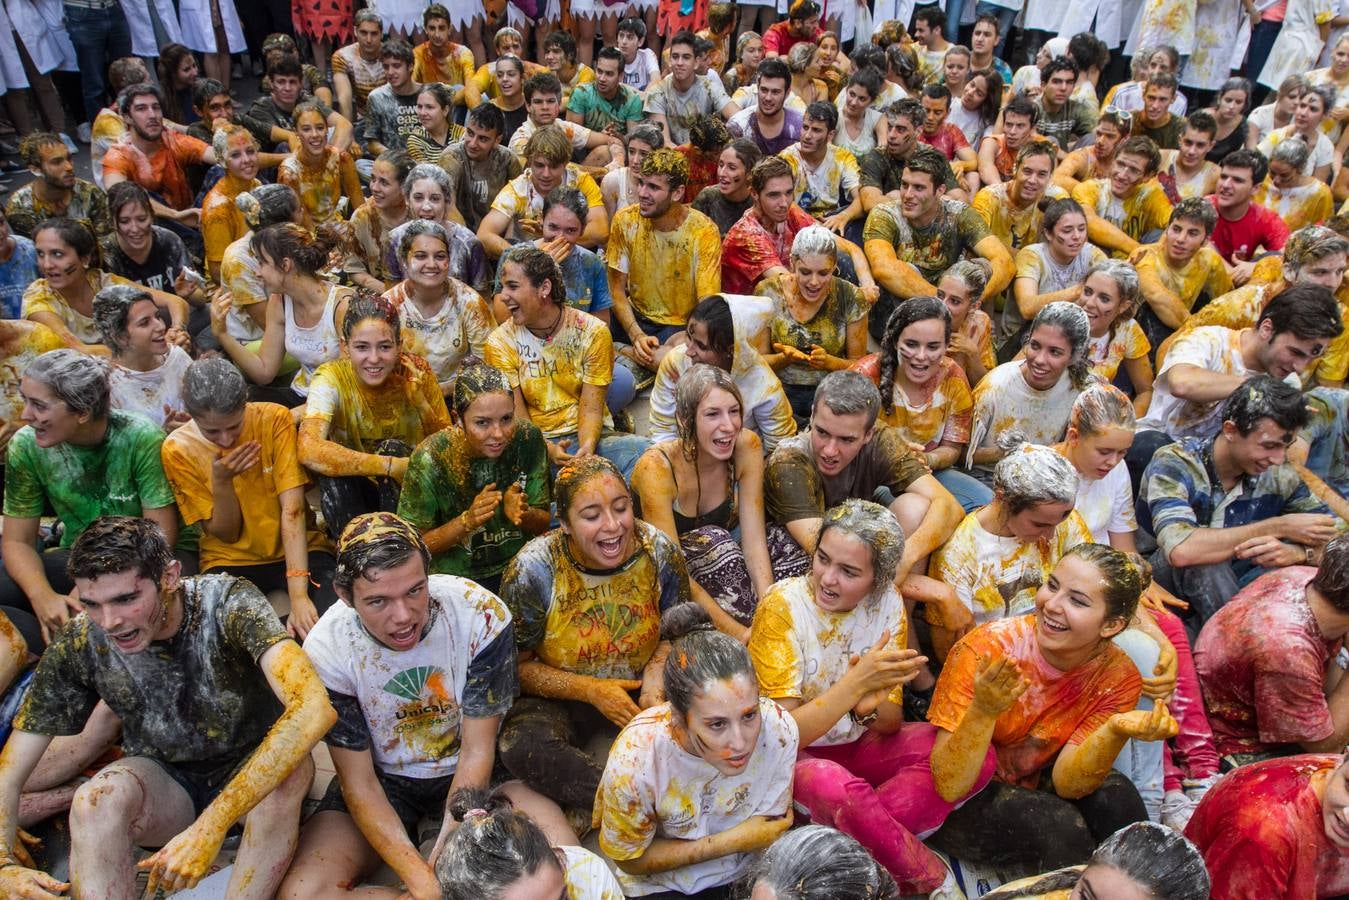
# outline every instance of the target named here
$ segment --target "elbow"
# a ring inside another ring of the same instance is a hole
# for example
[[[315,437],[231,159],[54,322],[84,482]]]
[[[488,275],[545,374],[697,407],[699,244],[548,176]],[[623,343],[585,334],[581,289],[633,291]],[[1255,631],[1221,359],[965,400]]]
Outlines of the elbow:
[[[1185,568],[1203,564],[1208,561],[1197,550],[1193,545],[1194,540],[1187,538],[1166,554],[1169,564],[1175,568]]]

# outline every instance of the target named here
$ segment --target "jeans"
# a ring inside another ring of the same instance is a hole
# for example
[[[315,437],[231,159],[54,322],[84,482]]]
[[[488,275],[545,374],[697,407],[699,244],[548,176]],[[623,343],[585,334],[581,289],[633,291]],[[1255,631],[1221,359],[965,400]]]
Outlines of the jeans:
[[[967,514],[991,502],[993,498],[993,491],[977,479],[967,473],[954,468],[946,468],[933,473],[937,481],[951,493]]]
[[[1157,451],[1162,447],[1175,442],[1168,434],[1154,430],[1143,430],[1136,433],[1134,441],[1125,457],[1126,466],[1129,472],[1134,496],[1138,497],[1142,479],[1148,465]]]
[[[113,60],[133,54],[129,25],[120,4],[107,9],[98,10],[69,6],[63,8],[66,27],[74,47],[82,81],[82,96],[86,121],[91,123],[103,107],[107,88],[105,79],[108,67]]]
[[[992,15],[997,17],[999,29],[999,41],[994,51],[995,56],[1002,57],[1013,24],[1020,9],[1010,9],[983,0],[979,0],[976,7],[976,16]]]
[[[606,404],[611,414],[616,414],[627,408],[634,400],[637,392],[636,388],[635,377],[630,369],[623,365],[615,365],[612,380],[606,392]]]
[[[361,514],[379,511],[396,512],[401,492],[401,484],[393,478],[385,476],[371,478],[363,475],[341,476],[319,475],[318,480],[320,507],[330,537],[336,542],[350,521]],[[374,449],[377,455],[403,458],[410,457],[413,448],[399,439],[386,439]]]
[[[1279,85],[1265,85],[1259,80],[1266,62],[1283,23],[1282,21],[1274,22],[1263,20],[1253,29],[1248,48],[1247,65],[1245,71],[1252,82],[1256,82],[1252,106],[1256,102],[1262,102],[1264,95],[1277,89]]]
[[[1235,559],[1214,563],[1180,567],[1173,567],[1165,553],[1159,548],[1150,558],[1154,581],[1188,603],[1190,607],[1180,614],[1192,639],[1197,637],[1202,626],[1214,615],[1242,588],[1268,571],[1245,560]]]
[[[652,444],[649,438],[637,435],[606,431],[601,436],[595,450],[596,454],[609,460],[618,468],[627,482],[631,483],[631,475],[639,458]],[[574,450],[577,439],[576,433],[553,438],[549,438],[549,442]]]
[[[1164,770],[1163,761],[1165,741],[1140,741],[1131,739],[1127,741],[1117,757],[1113,769],[1127,776],[1138,791],[1151,819],[1159,822],[1163,793]],[[1158,660],[1160,651],[1157,642],[1151,637],[1138,629],[1130,628],[1115,637],[1113,642],[1126,653],[1144,678],[1151,676]],[[1137,710],[1152,711],[1155,702],[1144,695],[1138,701]]]
[[[945,11],[946,15],[945,36],[950,43],[959,43],[960,22],[965,5],[966,0],[945,0]]]

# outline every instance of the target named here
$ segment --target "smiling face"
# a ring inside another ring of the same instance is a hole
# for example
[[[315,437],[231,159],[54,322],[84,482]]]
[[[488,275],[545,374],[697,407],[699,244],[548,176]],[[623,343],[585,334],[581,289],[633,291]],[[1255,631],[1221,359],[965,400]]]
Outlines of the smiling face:
[[[258,148],[250,134],[246,132],[239,132],[228,137],[224,163],[229,174],[239,179],[250,182],[256,177],[258,169]]]
[[[374,388],[383,385],[398,364],[400,348],[391,325],[384,320],[371,318],[359,322],[354,326],[344,342],[345,348],[353,369],[363,385]]]
[[[414,553],[401,564],[384,569],[371,570],[357,576],[352,583],[349,595],[338,589],[338,594],[354,608],[366,632],[379,643],[395,651],[409,651],[419,643],[430,617],[430,600],[426,568],[421,555]]]
[[[694,424],[696,442],[700,451],[715,460],[726,461],[733,457],[737,440],[743,425],[742,411],[739,401],[729,392],[721,388],[713,388],[704,397],[697,407]]]
[[[833,412],[826,403],[817,401],[812,412],[810,434],[812,456],[821,474],[827,477],[838,475],[853,461],[874,435],[874,428],[867,428],[865,413],[838,414]]]
[[[906,381],[916,386],[927,385],[942,374],[941,363],[946,351],[946,326],[941,319],[931,318],[912,323],[903,329],[896,342],[896,349],[901,371]]]
[[[813,599],[816,605],[827,612],[850,612],[870,596],[875,584],[873,549],[855,535],[836,528],[829,528],[822,537],[813,556],[810,577]]]
[[[730,370],[732,361],[728,356],[713,349],[710,338],[707,324],[700,320],[690,318],[686,330],[688,341],[686,355],[691,364],[697,364],[701,363],[715,366],[726,371]]]
[[[433,235],[418,235],[413,239],[405,261],[405,270],[407,277],[413,284],[423,287],[443,290],[446,284],[449,267],[449,252],[444,242]]]
[[[1135,434],[1133,430],[1117,425],[1109,425],[1099,432],[1083,436],[1070,429],[1068,437],[1068,456],[1080,476],[1089,480],[1099,480],[1107,476],[1124,457],[1134,440]]]
[[[755,199],[760,219],[766,224],[775,226],[785,222],[794,198],[794,180],[792,176],[784,175],[769,179]]]
[[[1228,454],[1234,466],[1242,473],[1249,476],[1258,476],[1272,467],[1282,465],[1286,457],[1286,452],[1296,435],[1276,424],[1272,419],[1264,418],[1257,421],[1250,434],[1242,435],[1233,422],[1223,422],[1221,438],[1227,448]]]
[[[175,88],[180,89],[193,86],[199,74],[197,62],[194,54],[186,54],[179,61],[174,73]]]
[[[1021,159],[1017,164],[1013,178],[1013,193],[1023,207],[1032,203],[1036,203],[1043,197],[1051,179],[1056,160],[1047,154],[1032,154]]]
[[[1037,390],[1048,390],[1058,383],[1071,361],[1072,349],[1067,336],[1057,327],[1043,325],[1030,333],[1025,344],[1025,362],[1023,374],[1028,385]]]
[[[327,145],[327,133],[328,127],[326,121],[318,111],[307,111],[298,116],[296,122],[296,129],[304,150],[313,158],[322,155]]]
[[[1259,366],[1268,374],[1281,381],[1294,373],[1300,374],[1325,352],[1325,340],[1318,338],[1300,338],[1290,331],[1275,335],[1270,320],[1264,320],[1257,326],[1257,333],[1261,339],[1256,351]]]
[[[757,683],[748,675],[740,674],[730,678],[711,682],[693,697],[687,713],[681,718],[689,749],[724,776],[733,777],[743,773],[757,746],[762,727]]]
[[[434,94],[424,91],[418,95],[415,108],[419,124],[428,131],[437,132],[444,128],[448,127],[447,109],[441,107]]]
[[[823,301],[833,285],[833,278],[836,266],[836,258],[822,254],[807,254],[801,257],[793,254],[791,258],[792,271],[796,279],[797,292],[803,301],[813,304]]]
[[[168,328],[158,314],[158,308],[152,299],[141,299],[131,305],[127,318],[126,333],[122,338],[121,352],[125,354],[149,355],[162,356],[168,352],[168,345],[165,336]]]
[[[1036,594],[1036,640],[1043,653],[1055,657],[1073,657],[1091,649],[1121,631],[1126,623],[1122,619],[1109,619],[1104,579],[1095,565],[1072,554],[1062,558]]]
[[[537,327],[555,320],[557,315],[554,304],[550,298],[552,284],[546,280],[538,287],[532,285],[517,262],[507,261],[503,266],[501,278],[501,300],[510,313],[515,324],[527,327]]]
[[[692,47],[686,44],[680,43],[670,46],[669,63],[674,82],[681,84],[687,84],[694,77],[696,65],[696,58]]]
[[[88,257],[80,257],[72,246],[64,241],[54,228],[40,229],[35,239],[38,273],[47,280],[50,287],[59,292],[75,287],[83,283],[92,260]]]
[[[491,459],[500,458],[514,437],[516,426],[513,395],[505,392],[484,393],[474,399],[463,412],[461,424],[465,434],[470,454],[475,457]]]
[[[132,655],[145,652],[152,642],[169,638],[170,608],[177,603],[176,594],[179,581],[179,563],[171,560],[160,585],[133,569],[101,575],[92,579],[75,579],[81,606],[91,623],[104,632],[121,654]]]
[[[561,527],[574,558],[584,567],[596,570],[614,569],[626,562],[635,551],[635,521],[630,494],[621,479],[608,471],[591,478],[576,491]]]
[[[904,217],[912,223],[922,226],[929,224],[937,214],[944,188],[938,188],[932,175],[926,172],[917,171],[906,167],[903,171],[900,188],[901,206]]]
[[[153,218],[150,211],[138,203],[132,202],[121,207],[116,215],[115,228],[119,242],[126,250],[139,253],[147,249],[151,245]]]
[[[1164,234],[1168,259],[1175,265],[1183,265],[1193,258],[1204,244],[1208,237],[1205,227],[1202,223],[1189,218],[1177,218],[1169,224]]]
[[[859,84],[852,84],[847,87],[845,94],[845,114],[853,118],[860,117],[873,102],[874,98],[866,88]]]
[[[684,187],[671,188],[669,176],[664,174],[654,175],[638,174],[637,179],[637,203],[640,215],[646,219],[658,219],[667,214],[674,205],[682,200]]]
[[[271,293],[285,293],[285,286],[289,271],[293,268],[293,263],[289,260],[279,261],[272,259],[264,250],[257,253],[258,260],[257,273],[265,288]]]
[[[1148,174],[1148,159],[1132,153],[1125,153],[1116,156],[1112,164],[1110,178],[1112,195],[1122,199],[1130,195],[1133,190],[1144,181]]]
[[[87,414],[76,414],[55,393],[47,384],[25,376],[20,383],[20,394],[23,401],[21,420],[33,429],[36,444],[42,448],[53,447],[72,439],[83,425],[92,418]]]
[[[567,170],[565,161],[561,162],[555,162],[542,155],[538,155],[530,160],[529,177],[534,187],[540,194],[545,195],[563,182]]]
[[[988,81],[983,75],[976,75],[966,82],[961,93],[961,104],[968,111],[978,110],[988,96]]]
[[[376,161],[373,166],[370,182],[370,194],[377,208],[387,211],[395,210],[404,205],[404,200],[399,183],[397,169],[395,165],[387,161]]]
[[[717,187],[723,195],[733,195],[746,189],[749,181],[749,172],[734,148],[728,147],[723,150],[718,159],[717,172]]]
[[[560,238],[573,246],[577,244],[584,230],[584,222],[578,218],[574,211],[562,204],[556,204],[549,208],[542,221],[542,236],[545,241],[551,241]]]
[[[419,219],[436,222],[443,222],[446,214],[447,199],[443,190],[438,182],[429,178],[423,178],[413,182],[406,197],[406,201],[410,212]]]
[[[1119,317],[1124,302],[1122,294],[1116,281],[1104,273],[1098,272],[1088,276],[1083,285],[1079,303],[1088,316],[1091,336],[1100,337],[1106,333]]]
[[[513,100],[521,95],[523,82],[523,75],[514,62],[506,61],[498,61],[495,70],[498,86],[504,98]]]
[[[401,58],[385,57],[381,61],[386,81],[395,93],[400,93],[410,82],[411,68],[407,61]]]

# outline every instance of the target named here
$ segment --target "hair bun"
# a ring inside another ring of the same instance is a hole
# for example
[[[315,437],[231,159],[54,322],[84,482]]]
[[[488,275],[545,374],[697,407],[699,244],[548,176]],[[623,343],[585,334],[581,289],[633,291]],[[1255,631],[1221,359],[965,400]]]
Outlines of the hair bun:
[[[698,604],[691,602],[684,602],[667,609],[661,618],[660,629],[660,638],[666,641],[675,641],[697,632],[717,630],[708,613]]]

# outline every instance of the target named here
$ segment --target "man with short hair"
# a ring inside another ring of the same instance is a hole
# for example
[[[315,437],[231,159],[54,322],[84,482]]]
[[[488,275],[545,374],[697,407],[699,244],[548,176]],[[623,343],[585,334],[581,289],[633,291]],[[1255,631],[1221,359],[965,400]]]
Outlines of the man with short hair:
[[[1155,581],[1190,604],[1183,614],[1195,633],[1240,589],[1266,570],[1314,563],[1322,546],[1336,535],[1335,520],[1286,461],[1286,452],[1309,417],[1301,390],[1268,375],[1257,375],[1240,382],[1213,418],[1219,420],[1219,434],[1183,438],[1158,450],[1143,474],[1137,502],[1138,521],[1144,532],[1156,538],[1158,548],[1151,560]]]
[[[900,201],[880,203],[868,214],[863,235],[863,247],[872,275],[883,290],[869,317],[869,330],[878,342],[882,340],[891,312],[900,301],[914,297],[937,296],[936,284],[946,269],[966,255],[980,256],[989,261],[993,270],[980,301],[987,301],[1008,287],[1016,268],[1007,248],[991,231],[975,209],[945,196],[950,167],[938,150],[924,145],[914,150],[904,167]]]
[[[929,84],[936,83],[942,72],[945,53],[952,45],[945,37],[943,32],[947,24],[946,14],[938,4],[929,4],[918,7],[914,14],[912,37],[920,59],[925,82]]]
[[[433,860],[456,825],[447,800],[460,790],[486,790],[491,780],[499,725],[518,691],[515,634],[510,611],[499,597],[463,577],[430,573],[431,553],[413,525],[390,512],[359,515],[346,527],[338,544],[334,588],[341,600],[323,614],[304,644],[338,715],[326,739],[337,774],[301,833],[300,844],[279,895],[284,898],[341,896],[383,864],[390,865],[412,897],[441,896],[432,866],[419,850],[419,821],[426,817],[441,823]],[[343,854],[328,853],[334,844],[352,850]]]
[[[786,148],[780,155],[792,169],[795,178],[794,203],[836,234],[842,235],[846,227],[863,214],[859,188],[859,170],[857,161],[852,152],[831,143],[837,128],[837,111],[828,101],[814,101],[805,110],[800,141]]]
[[[1142,302],[1133,315],[1160,359],[1166,355],[1159,348],[1172,332],[1187,325],[1191,312],[1203,297],[1214,300],[1229,292],[1232,284],[1222,259],[1208,242],[1216,223],[1217,213],[1204,198],[1194,197],[1183,200],[1174,208],[1166,229],[1158,242],[1141,246],[1131,259],[1137,271]]]
[[[1158,73],[1149,77],[1144,85],[1142,109],[1135,113],[1132,122],[1131,135],[1148,137],[1162,150],[1176,150],[1186,122],[1185,118],[1171,113],[1169,109],[1178,91],[1178,82],[1174,75],[1167,73]]]
[[[763,33],[763,45],[765,57],[785,57],[796,44],[804,42],[818,42],[823,32],[821,25],[821,6],[814,0],[794,0],[789,7],[787,19],[769,26]]]
[[[1127,112],[1136,112],[1142,109],[1144,104],[1143,91],[1148,78],[1163,73],[1178,76],[1180,67],[1180,53],[1174,46],[1162,45],[1154,49],[1141,51],[1147,58],[1143,80],[1131,80],[1116,85],[1108,90],[1101,104],[1101,109],[1112,107]],[[1169,109],[1175,115],[1183,117],[1187,113],[1188,99],[1184,93],[1178,91]]]
[[[756,89],[757,103],[732,115],[727,124],[728,130],[732,135],[752,140],[765,156],[780,153],[800,138],[803,112],[786,108],[785,103],[790,92],[791,75],[786,63],[778,58],[764,60],[758,67]]]
[[[578,84],[565,103],[567,121],[580,125],[594,132],[625,136],[629,129],[644,118],[641,96],[639,92],[623,83],[623,57],[621,51],[610,46],[600,50],[595,61],[593,82]]]
[[[542,50],[542,62],[558,78],[562,88],[561,105],[565,108],[575,89],[582,85],[595,82],[596,73],[590,66],[578,61],[578,50],[575,38],[567,31],[558,29],[549,33],[544,40]]]
[[[243,112],[235,113],[234,99],[222,83],[213,79],[199,78],[193,88],[193,108],[201,118],[187,126],[186,133],[211,146],[216,128],[229,124],[236,124],[248,129],[260,147],[298,147],[298,134],[272,123],[260,121]],[[259,153],[259,169],[276,167],[290,151],[284,153]]]
[[[190,229],[199,228],[201,210],[192,206],[193,197],[185,166],[196,164],[212,165],[217,162],[210,146],[192,137],[176,133],[164,126],[164,97],[159,87],[148,82],[126,88],[119,101],[119,107],[130,130],[117,142],[109,148],[103,159],[104,185],[109,188],[123,181],[134,181],[150,192],[152,210],[157,218]]]
[[[670,74],[648,88],[645,103],[645,110],[652,123],[661,128],[670,147],[688,143],[691,124],[697,116],[717,114],[725,121],[740,110],[727,94],[719,79],[707,79],[699,77],[696,72],[695,37],[690,31],[681,31],[669,41]],[[813,4],[813,0],[798,1]]]
[[[1233,283],[1239,286],[1249,280],[1257,257],[1261,252],[1276,253],[1282,250],[1289,236],[1287,225],[1275,212],[1254,202],[1253,198],[1259,185],[1264,181],[1268,167],[1265,158],[1256,151],[1241,149],[1228,154],[1221,162],[1217,190],[1208,198],[1218,211],[1218,222],[1211,239],[1214,246],[1227,264]]]
[[[548,125],[555,125],[566,134],[576,154],[586,151],[598,151],[589,155],[584,164],[592,167],[605,165],[609,159],[607,147],[610,137],[604,131],[593,131],[568,119],[561,119],[563,89],[560,81],[552,71],[535,75],[526,80],[523,87],[527,113],[527,118],[509,139],[510,150],[523,158],[525,145],[538,129]]]
[[[451,19],[448,10],[440,3],[432,3],[422,12],[423,28],[427,40],[413,47],[414,61],[410,78],[417,83],[441,83],[450,88],[455,105],[476,106],[479,102],[478,89],[474,81],[476,66],[473,53],[469,48],[453,41]]]
[[[307,96],[303,89],[303,69],[298,57],[292,54],[284,54],[267,69],[271,90],[269,95],[257,98],[249,108],[248,116],[269,127],[276,126],[291,132],[296,132],[293,115],[295,107],[311,99],[318,104],[332,133],[330,145],[340,150],[348,149],[353,144],[354,132],[351,122],[319,100]],[[264,136],[255,135],[261,142]]]
[[[138,870],[149,872],[147,894],[192,889],[207,874],[230,828],[242,820],[245,827],[226,892],[231,898],[272,898],[295,848],[301,808],[314,773],[309,753],[337,719],[309,658],[288,635],[264,595],[244,579],[218,575],[184,578],[163,534],[151,520],[112,516],[94,520],[70,549],[69,570],[84,612],[53,637],[40,660],[0,761],[0,893],[7,897],[55,897],[68,887],[15,861],[21,857],[16,830],[20,793],[54,736],[79,734],[100,701],[121,719],[123,757],[107,765],[75,792],[70,815],[70,873],[79,897],[135,897]],[[137,866],[134,861],[137,846],[162,848]]]
[[[1117,150],[1109,178],[1087,179],[1073,189],[1072,196],[1086,211],[1089,240],[1117,258],[1128,258],[1151,233],[1167,226],[1173,207],[1154,177],[1160,165],[1160,153],[1150,139],[1131,136]]]
[[[92,170],[94,183],[101,188],[105,188],[102,179],[102,159],[108,148],[126,133],[127,127],[117,106],[122,90],[131,85],[152,81],[144,61],[134,55],[114,60],[108,70],[108,81],[113,103],[99,111],[92,122],[89,137]]]
[[[480,105],[467,113],[464,138],[447,146],[440,156],[439,164],[449,174],[454,186],[452,210],[460,215],[465,226],[476,233],[493,200],[507,183],[521,174],[522,169],[518,157],[503,144],[504,116],[499,108],[490,103]]]
[[[988,185],[1010,180],[1013,174],[1015,161],[1022,146],[1041,136],[1036,128],[1040,117],[1040,106],[1024,97],[1016,96],[1002,110],[1003,130],[1001,134],[991,134],[982,138],[978,151],[978,172],[981,184]]]
[[[387,82],[381,60],[383,29],[381,18],[376,10],[368,7],[357,11],[354,18],[355,42],[333,51],[330,64],[337,108],[348,121],[358,124],[363,120],[368,97],[372,91]]]
[[[37,226],[45,219],[53,217],[67,217],[84,223],[97,238],[102,239],[112,232],[106,194],[93,183],[77,178],[70,152],[58,134],[39,132],[24,138],[20,145],[20,152],[34,179],[11,194],[5,209],[5,216],[13,233],[31,238]]]
[[[1024,146],[1019,153],[1012,180],[982,187],[975,195],[971,206],[985,221],[994,235],[1014,252],[1039,240],[1043,211],[1040,207],[1042,199],[1052,200],[1067,197],[1067,192],[1051,182],[1056,157],[1056,145],[1049,141],[1040,139]]]
[[[669,348],[671,340],[682,332],[689,313],[702,297],[721,292],[721,236],[713,221],[684,202],[684,191],[688,177],[688,161],[674,148],[661,148],[644,157],[638,173],[637,202],[615,213],[606,254],[615,333],[629,342],[638,363],[655,370]]]
[[[372,91],[367,98],[366,114],[360,139],[368,155],[374,157],[390,149],[406,149],[407,136],[421,128],[416,111],[416,102],[422,86],[412,78],[414,56],[412,47],[405,40],[394,38],[385,41],[381,46],[380,59],[386,83]]]
[[[1183,122],[1177,149],[1162,151],[1162,165],[1157,177],[1172,204],[1176,204],[1185,199],[1206,197],[1216,189],[1220,170],[1217,164],[1207,160],[1207,155],[1214,145],[1217,123],[1212,114],[1199,110]]]
[[[978,157],[959,128],[947,120],[953,95],[945,84],[928,84],[923,90],[920,101],[926,113],[926,120],[919,134],[920,141],[939,150],[952,165],[952,169],[964,188],[959,198],[972,197],[979,188],[978,169]]]
[[[905,162],[919,142],[920,133],[926,122],[927,112],[917,100],[906,98],[884,108],[888,125],[885,144],[877,147],[863,155],[859,161],[859,179],[863,210],[868,213],[885,200],[899,201],[902,174]],[[957,187],[953,175],[947,190]]]
[[[1043,66],[1040,73],[1043,89],[1036,103],[1040,111],[1036,127],[1040,135],[1056,142],[1064,153],[1076,140],[1089,134],[1095,126],[1098,115],[1095,104],[1072,98],[1078,77],[1077,65],[1066,57],[1056,57]]]
[[[971,54],[970,63],[972,70],[992,68],[1001,76],[1004,87],[1008,87],[1012,84],[1013,74],[1008,63],[999,57],[1003,50],[1006,36],[1010,30],[1011,20],[1019,10],[1007,9],[1011,15],[1005,25],[1002,21],[1002,16],[997,13],[989,12],[980,9],[972,28],[970,43]],[[981,0],[980,7],[1003,11],[1003,7]]]

